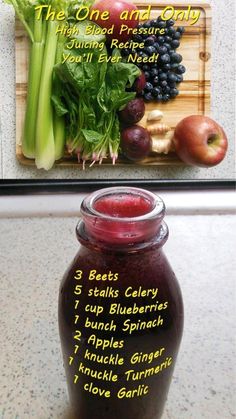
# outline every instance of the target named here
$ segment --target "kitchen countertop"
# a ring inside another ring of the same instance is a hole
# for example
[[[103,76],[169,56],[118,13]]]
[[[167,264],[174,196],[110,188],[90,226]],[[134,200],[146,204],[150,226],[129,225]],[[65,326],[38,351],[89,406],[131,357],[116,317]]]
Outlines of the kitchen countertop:
[[[12,195],[6,196],[0,196],[0,218],[30,217],[34,216],[39,217],[63,217],[79,216],[79,208],[87,193],[80,192],[75,193],[53,194],[21,195],[16,196]],[[165,203],[168,215],[199,214],[236,214],[236,195],[234,190],[208,190],[191,192],[190,190],[174,191],[161,191],[155,190],[154,193],[161,196]]]
[[[74,256],[78,247],[74,232],[77,221],[76,217],[42,218],[0,218],[0,273],[1,279],[0,316],[1,320],[0,367],[1,373],[0,392],[1,396],[0,419],[68,419],[68,405],[65,378],[61,356],[57,322],[57,300],[59,284],[63,273]],[[232,215],[180,215],[166,217],[170,230],[170,237],[165,247],[165,251],[179,280],[182,290],[185,307],[185,325],[183,339],[163,419],[230,419],[236,417],[235,404],[235,377],[234,372],[235,350],[235,288],[233,274],[236,270],[235,249],[235,238],[236,218]]]
[[[223,179],[234,178],[235,170],[235,118],[234,91],[235,65],[233,60],[235,43],[234,16],[235,4],[234,0],[213,0],[208,2],[212,5],[213,22],[212,47],[212,115],[224,128],[228,136],[230,145],[226,159],[217,167],[208,169],[200,168],[180,167],[176,168],[168,166],[162,167],[125,167],[121,169],[117,167],[108,168],[104,167],[94,167],[84,172],[79,169],[65,169],[57,168],[48,173],[30,168],[23,167],[15,159],[15,74],[14,69],[15,65],[14,50],[14,16],[13,9],[0,0],[0,53],[3,58],[0,62],[0,94],[1,98],[0,111],[0,178],[9,179],[13,178],[22,179],[32,178],[37,179],[108,179],[140,179],[174,179]],[[188,0],[182,0],[182,3],[189,3]],[[205,0],[199,2],[204,4]]]

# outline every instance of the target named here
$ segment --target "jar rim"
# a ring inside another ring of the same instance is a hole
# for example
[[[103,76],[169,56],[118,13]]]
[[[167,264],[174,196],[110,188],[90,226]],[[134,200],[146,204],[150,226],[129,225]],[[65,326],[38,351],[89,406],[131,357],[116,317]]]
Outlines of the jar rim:
[[[98,190],[87,196],[83,201],[81,205],[81,214],[91,217],[98,217],[105,220],[110,221],[115,221],[121,223],[136,223],[145,221],[161,217],[163,218],[165,211],[165,205],[163,200],[157,195],[151,192],[144,189],[134,187],[124,186],[118,187],[111,187]],[[149,201],[151,205],[151,210],[139,216],[130,216],[128,217],[114,216],[98,211],[94,208],[94,204],[100,199],[112,195],[117,195],[119,194],[130,195],[130,194],[143,197]]]

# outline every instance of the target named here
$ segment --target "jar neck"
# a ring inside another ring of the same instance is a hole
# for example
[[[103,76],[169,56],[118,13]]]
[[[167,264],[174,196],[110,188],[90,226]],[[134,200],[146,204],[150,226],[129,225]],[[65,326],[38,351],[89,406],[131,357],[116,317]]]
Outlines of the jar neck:
[[[88,245],[88,243],[96,247],[108,247],[114,249],[133,249],[133,250],[147,247],[149,245],[162,246],[167,239],[168,235],[168,228],[163,221],[165,213],[165,205],[161,198],[150,192],[142,189],[129,187],[114,187],[100,190],[86,197],[82,203],[81,210],[82,220],[77,227],[77,237],[82,244]]]

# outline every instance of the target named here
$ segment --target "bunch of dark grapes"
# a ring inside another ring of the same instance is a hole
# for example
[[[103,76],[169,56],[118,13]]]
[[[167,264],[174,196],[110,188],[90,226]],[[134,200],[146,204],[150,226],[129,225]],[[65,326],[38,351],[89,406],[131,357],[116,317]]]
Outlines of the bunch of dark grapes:
[[[159,17],[159,18],[138,25],[138,28],[158,28],[166,30],[164,35],[145,35],[143,34],[133,35],[132,39],[138,43],[144,43],[145,47],[134,50],[133,51],[125,50],[122,53],[124,57],[130,54],[136,54],[140,57],[150,57],[158,53],[159,55],[158,60],[154,63],[143,63],[137,64],[144,73],[146,80],[146,84],[144,89],[141,94],[146,102],[156,101],[159,102],[167,102],[179,95],[178,84],[183,81],[183,75],[187,69],[182,64],[182,56],[175,51],[179,48],[181,38],[184,32],[184,27],[180,27],[174,28],[175,21],[172,19],[164,21]]]

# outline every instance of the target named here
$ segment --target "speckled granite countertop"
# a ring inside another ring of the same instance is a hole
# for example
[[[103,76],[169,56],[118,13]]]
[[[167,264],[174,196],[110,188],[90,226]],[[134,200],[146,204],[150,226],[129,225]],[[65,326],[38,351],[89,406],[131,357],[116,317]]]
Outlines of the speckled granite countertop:
[[[65,169],[57,168],[48,173],[21,166],[16,160],[15,155],[15,104],[14,59],[14,13],[10,7],[0,0],[0,53],[1,57],[0,68],[0,178],[9,179],[13,178],[24,179],[28,178],[39,179],[43,178],[52,179],[118,179],[163,179],[221,179],[234,178],[235,170],[235,117],[234,94],[235,64],[234,55],[235,39],[234,20],[235,0],[208,0],[212,7],[213,22],[212,37],[212,115],[224,128],[229,138],[230,145],[227,157],[218,167],[208,169],[200,168],[160,166],[150,167],[130,167],[118,168],[94,167],[84,172],[79,169]],[[203,4],[208,2],[204,0],[199,0]],[[188,4],[188,0],[182,0],[182,2]]]
[[[75,237],[74,230],[78,219],[72,218],[47,218],[0,219],[0,274],[1,278],[0,291],[0,331],[1,335],[0,352],[0,368],[1,372],[0,389],[1,398],[0,407],[0,419],[68,419],[68,406],[66,386],[59,342],[57,320],[57,299],[59,283],[63,273],[75,254],[78,246]],[[181,348],[165,412],[163,419],[230,419],[236,417],[235,404],[234,372],[233,368],[235,357],[235,334],[234,285],[233,274],[236,270],[235,249],[235,237],[236,219],[234,215],[220,216],[168,216],[167,220],[171,233],[165,250],[178,277],[182,289],[185,306],[185,329]]]

